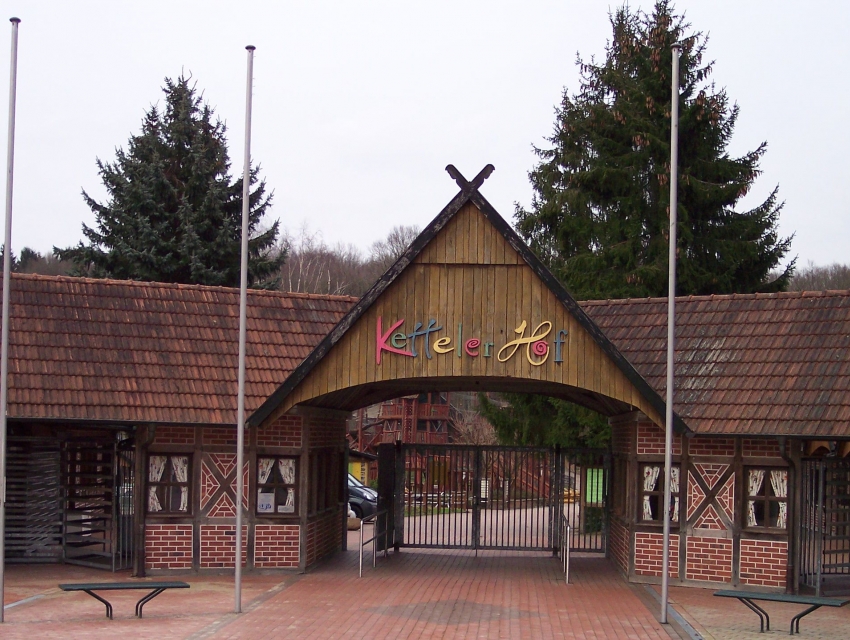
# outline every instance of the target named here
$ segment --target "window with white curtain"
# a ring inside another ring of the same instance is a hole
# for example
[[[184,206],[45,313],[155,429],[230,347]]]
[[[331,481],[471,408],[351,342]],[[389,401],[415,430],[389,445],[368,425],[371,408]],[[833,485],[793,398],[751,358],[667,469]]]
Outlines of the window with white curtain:
[[[662,515],[664,500],[664,465],[660,463],[650,463],[641,465],[639,513],[641,521],[663,523]],[[679,476],[680,472],[678,464],[671,467],[671,522],[677,522],[679,513]]]
[[[258,489],[256,510],[258,514],[296,515],[298,471],[297,458],[280,456],[261,456],[257,457],[257,483]]]
[[[190,513],[190,461],[191,457],[187,454],[152,454],[148,456],[147,477],[147,513],[151,514],[172,515],[186,515]]]
[[[745,472],[747,496],[745,515],[747,528],[787,529],[787,521],[788,474],[787,469],[778,468],[747,468]]]

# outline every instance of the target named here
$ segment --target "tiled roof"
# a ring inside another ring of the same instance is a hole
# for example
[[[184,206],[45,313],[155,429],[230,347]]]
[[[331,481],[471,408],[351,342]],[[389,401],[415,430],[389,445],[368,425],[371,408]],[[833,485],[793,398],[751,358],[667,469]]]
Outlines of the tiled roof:
[[[850,437],[850,291],[813,292],[677,298],[676,307],[677,339],[674,409],[694,432],[715,434],[794,435],[829,437]],[[641,299],[581,302],[586,312],[663,398],[666,388],[666,345],[667,299]]]
[[[13,274],[11,300],[8,415],[13,418],[225,424],[236,423],[239,301],[239,289],[213,287]],[[248,293],[246,381],[246,411],[248,415],[266,399],[348,311],[356,299],[348,297],[282,293],[252,290]]]
[[[12,283],[9,412],[11,418],[215,424],[236,423],[238,331],[238,289],[14,274]],[[677,298],[677,357],[675,410],[696,433],[850,437],[850,291]],[[249,415],[277,388],[357,301],[353,298],[249,290],[246,410]],[[654,389],[664,396],[666,368],[666,298],[582,302],[581,306]]]

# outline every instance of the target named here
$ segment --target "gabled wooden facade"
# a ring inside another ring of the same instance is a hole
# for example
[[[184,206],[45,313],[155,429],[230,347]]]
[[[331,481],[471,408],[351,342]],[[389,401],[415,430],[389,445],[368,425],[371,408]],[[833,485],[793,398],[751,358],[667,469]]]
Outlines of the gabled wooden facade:
[[[256,425],[284,414],[297,405],[349,410],[390,398],[423,391],[474,391],[479,390],[539,393],[567,399],[611,417],[639,410],[660,425],[664,402],[621,354],[477,190],[462,191],[424,231],[401,258],[356,305],[289,378],[250,419]]]
[[[658,582],[661,568],[660,467],[663,457],[661,300],[577,303],[478,191],[479,182],[463,183],[459,193],[361,300],[252,291],[249,304],[248,399],[250,415],[245,469],[235,469],[236,290],[219,288],[25,276],[13,277],[9,421],[18,480],[39,473],[38,499],[55,506],[64,484],[82,485],[72,509],[88,509],[88,491],[111,491],[115,517],[136,516],[131,532],[136,571],[219,570],[233,565],[236,508],[245,508],[244,561],[250,569],[304,569],[340,548],[344,540],[345,422],[351,410],[400,396],[441,391],[504,391],[543,394],[572,401],[607,416],[613,428],[613,465],[608,553],[632,581]],[[680,584],[726,584],[795,589],[810,569],[804,563],[810,550],[831,541],[813,539],[828,512],[834,540],[850,540],[846,495],[850,495],[850,427],[850,292],[832,292],[817,297],[804,294],[688,298],[680,348],[674,450],[676,494],[671,577]],[[68,522],[33,522],[22,507],[23,537],[43,525],[50,528],[50,543],[40,559],[61,560]],[[848,490],[836,498],[838,506],[814,505],[811,492],[816,475]],[[836,566],[850,567],[850,546],[827,548]],[[26,507],[30,486],[9,480],[18,506]],[[235,496],[235,478],[245,477],[246,494]],[[122,461],[124,477],[109,471]],[[99,447],[79,446],[80,435]],[[26,546],[20,561],[35,560]]]

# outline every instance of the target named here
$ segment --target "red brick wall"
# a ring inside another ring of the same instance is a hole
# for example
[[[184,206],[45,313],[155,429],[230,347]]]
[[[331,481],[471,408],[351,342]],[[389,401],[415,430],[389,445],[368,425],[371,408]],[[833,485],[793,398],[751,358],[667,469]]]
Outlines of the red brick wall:
[[[628,531],[624,525],[616,519],[612,519],[609,528],[609,552],[611,558],[623,574],[628,574],[629,567],[628,563],[629,553],[629,536]]]
[[[207,427],[202,430],[202,444],[207,447],[226,447],[230,449],[234,448],[237,443],[237,430],[233,428],[222,427],[218,428]]]
[[[686,568],[685,575],[686,579],[715,582],[730,582],[732,573],[732,540],[723,538],[711,537],[693,537],[689,536],[686,540]]]
[[[157,426],[155,432],[155,436],[153,444],[158,445],[193,445],[195,442],[195,428],[183,426]]]
[[[772,457],[781,458],[778,443],[775,439],[743,439],[743,457]]]
[[[653,423],[639,423],[637,426],[637,454],[658,455],[664,456],[665,451],[665,431]],[[681,436],[674,434],[673,439],[673,455],[681,455]]]
[[[288,415],[283,415],[272,422],[258,427],[256,433],[257,445],[260,447],[285,447],[300,448],[302,444],[302,419],[300,416]]]
[[[689,443],[689,454],[692,456],[734,456],[734,439],[730,438],[719,438],[693,437]]]
[[[309,566],[328,555],[341,549],[342,518],[340,512],[329,512],[308,523],[306,541],[306,564]]]
[[[192,568],[192,538],[193,526],[189,524],[147,524],[145,528],[145,565],[147,570],[183,570]]]
[[[300,529],[298,525],[256,524],[255,528],[254,551],[254,568],[263,568],[299,567],[299,547]]]
[[[661,576],[662,564],[663,534],[657,533],[636,532],[635,537],[635,574],[645,576]],[[679,538],[678,534],[670,534],[669,578],[678,578],[678,552]]]
[[[344,418],[330,417],[309,416],[309,447],[313,448],[326,447],[334,447],[341,446],[344,442],[345,422]]]
[[[781,588],[786,586],[787,542],[783,541],[741,540],[740,580],[742,584]]]
[[[235,524],[207,525],[199,525],[200,533],[200,568],[230,568],[234,567],[235,551]],[[243,525],[243,536],[242,555],[243,567],[247,557],[247,526]]]

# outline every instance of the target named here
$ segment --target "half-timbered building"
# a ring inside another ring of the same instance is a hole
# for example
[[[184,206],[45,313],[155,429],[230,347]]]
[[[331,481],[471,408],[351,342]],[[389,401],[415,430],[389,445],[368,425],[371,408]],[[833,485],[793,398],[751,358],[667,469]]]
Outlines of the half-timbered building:
[[[484,390],[545,394],[574,402],[607,416],[612,426],[612,462],[605,501],[607,553],[631,581],[660,580],[666,300],[629,300],[577,303],[478,191],[482,179],[458,181],[461,191],[362,299],[263,292],[249,294],[246,467],[236,470],[235,434],[238,291],[222,288],[32,276],[12,278],[7,546],[8,561],[85,561],[113,568],[133,563],[136,573],[220,570],[233,566],[237,502],[245,509],[243,563],[250,569],[304,569],[343,546],[346,419],[360,407],[411,394]],[[678,584],[743,584],[793,590],[847,574],[850,569],[848,497],[850,440],[850,291],[683,298],[679,303],[673,483],[671,578]],[[245,479],[246,494],[236,499],[235,480],[240,471]]]

